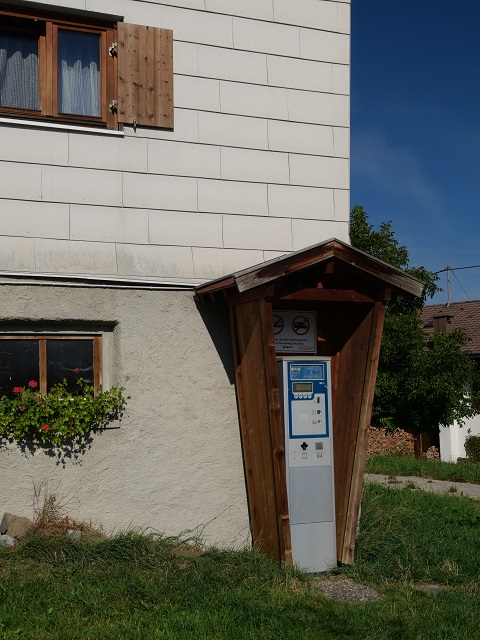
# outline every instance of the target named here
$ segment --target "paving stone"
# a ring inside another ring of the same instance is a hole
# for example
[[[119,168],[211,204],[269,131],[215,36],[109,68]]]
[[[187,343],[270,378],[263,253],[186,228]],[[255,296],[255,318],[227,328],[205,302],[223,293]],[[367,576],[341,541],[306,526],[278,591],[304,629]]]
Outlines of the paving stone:
[[[447,589],[446,585],[434,584],[417,584],[419,585],[414,585],[414,589],[429,595],[435,594],[443,591]]]
[[[376,591],[351,579],[345,578],[333,578],[335,579],[320,580],[316,582],[316,586],[327,596],[339,601],[357,603],[361,602],[378,601],[385,597]]]

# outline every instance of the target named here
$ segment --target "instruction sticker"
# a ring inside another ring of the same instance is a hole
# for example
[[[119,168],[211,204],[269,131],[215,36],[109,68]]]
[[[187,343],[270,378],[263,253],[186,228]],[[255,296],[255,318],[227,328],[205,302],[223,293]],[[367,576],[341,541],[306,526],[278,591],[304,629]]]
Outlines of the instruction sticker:
[[[273,310],[273,326],[276,349],[277,352],[290,353],[316,353],[316,313],[312,311],[297,311]]]

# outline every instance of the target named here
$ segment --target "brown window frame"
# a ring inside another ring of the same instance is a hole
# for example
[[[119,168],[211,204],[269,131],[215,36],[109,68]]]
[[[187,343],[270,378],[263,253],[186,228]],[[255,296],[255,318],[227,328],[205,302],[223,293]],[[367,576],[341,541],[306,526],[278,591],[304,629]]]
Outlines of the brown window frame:
[[[42,11],[23,10],[16,7],[0,7],[0,32],[4,34],[25,34],[38,40],[38,77],[40,110],[22,109],[0,106],[0,116],[4,116],[110,129],[116,129],[118,125],[116,107],[112,111],[109,107],[117,97],[117,60],[115,48],[110,55],[109,50],[117,40],[117,31],[113,23],[89,20],[67,16],[63,17]],[[58,34],[59,29],[100,35],[100,117],[58,113]]]
[[[95,392],[102,388],[102,367],[103,363],[102,354],[102,336],[93,334],[20,334],[11,333],[0,335],[0,340],[39,340],[39,389],[42,394],[47,394],[47,341],[56,340],[87,340],[93,342],[93,364],[94,386]]]

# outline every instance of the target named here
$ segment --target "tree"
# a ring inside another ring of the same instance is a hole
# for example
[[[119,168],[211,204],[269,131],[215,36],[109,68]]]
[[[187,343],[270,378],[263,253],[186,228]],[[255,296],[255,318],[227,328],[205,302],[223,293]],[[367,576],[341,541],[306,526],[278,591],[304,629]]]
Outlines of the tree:
[[[426,432],[436,433],[440,425],[448,426],[456,420],[461,423],[466,418],[478,413],[477,404],[465,391],[473,383],[476,374],[475,365],[465,349],[468,339],[464,331],[458,328],[448,334],[438,333],[430,335],[422,331],[420,312],[427,298],[431,298],[438,289],[438,276],[423,267],[412,267],[409,263],[409,253],[406,247],[398,243],[390,222],[383,222],[376,231],[368,221],[368,215],[360,205],[352,208],[350,232],[352,245],[396,267],[404,270],[424,282],[424,292],[420,299],[412,299],[402,296],[387,305],[372,417],[372,423],[390,428],[401,427],[415,433]]]

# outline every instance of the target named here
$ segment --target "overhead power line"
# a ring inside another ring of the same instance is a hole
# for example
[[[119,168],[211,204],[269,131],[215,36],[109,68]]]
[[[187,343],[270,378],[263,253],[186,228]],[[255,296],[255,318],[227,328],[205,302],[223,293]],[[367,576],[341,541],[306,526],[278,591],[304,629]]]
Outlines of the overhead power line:
[[[453,274],[454,276],[460,286],[464,292],[467,297],[470,302],[471,300],[471,298],[470,297],[463,286],[460,282],[458,278],[454,272]]]
[[[438,274],[445,272],[447,273],[447,307],[450,306],[450,272],[454,272],[458,270],[463,270],[467,269],[480,268],[480,265],[474,265],[459,267],[451,267],[447,264],[446,268],[433,273]],[[461,283],[455,273],[453,273],[455,278],[469,300],[472,300]]]
[[[434,273],[438,274],[441,273],[448,271],[452,271],[468,269],[475,268],[480,268],[480,265],[471,265],[473,266],[456,267],[452,267],[448,266],[445,268]]]

